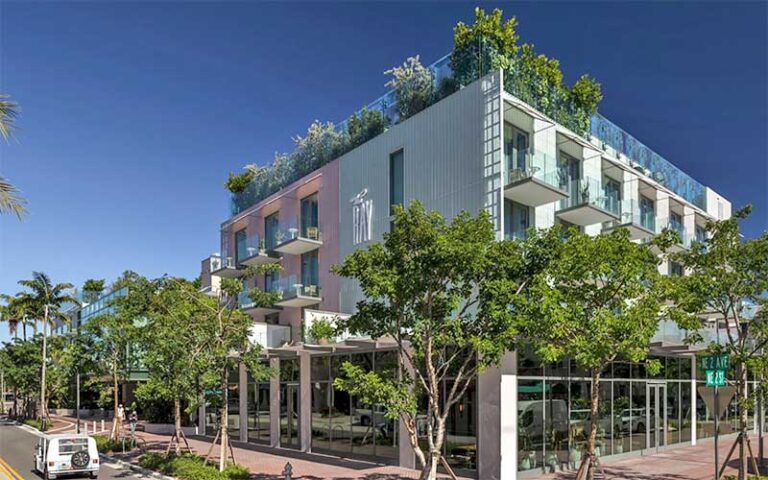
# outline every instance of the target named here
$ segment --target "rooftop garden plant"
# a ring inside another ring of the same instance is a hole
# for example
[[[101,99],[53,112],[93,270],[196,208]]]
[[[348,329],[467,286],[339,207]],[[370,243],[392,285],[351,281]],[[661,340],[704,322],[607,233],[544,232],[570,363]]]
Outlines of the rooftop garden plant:
[[[602,97],[599,83],[584,74],[570,87],[565,82],[557,60],[536,53],[531,44],[519,44],[519,38],[516,32],[517,22],[514,16],[504,22],[502,10],[496,9],[488,15],[482,8],[475,8],[475,23],[468,25],[459,21],[454,29],[454,47],[450,55],[451,74],[437,76],[434,68],[422,66],[418,56],[410,57],[402,64],[384,72],[392,77],[385,85],[392,89],[390,93],[367,108],[353,114],[341,125],[316,121],[311,124],[305,136],[294,137],[296,148],[292,154],[276,154],[271,166],[248,165],[240,175],[231,173],[224,186],[233,193],[232,213],[236,214],[382,133],[392,124],[403,121],[486,74],[499,69],[504,71],[505,89],[577,133],[586,136],[590,127],[590,119]]]

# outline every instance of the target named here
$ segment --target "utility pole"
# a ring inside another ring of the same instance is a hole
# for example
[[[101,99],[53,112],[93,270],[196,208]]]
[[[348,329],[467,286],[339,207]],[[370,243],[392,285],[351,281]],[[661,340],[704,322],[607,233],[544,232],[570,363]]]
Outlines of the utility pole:
[[[76,374],[76,417],[77,421],[76,426],[76,433],[80,435],[80,372],[79,365]]]
[[[4,370],[0,370],[0,413],[5,413],[5,390],[6,392],[4,377]]]

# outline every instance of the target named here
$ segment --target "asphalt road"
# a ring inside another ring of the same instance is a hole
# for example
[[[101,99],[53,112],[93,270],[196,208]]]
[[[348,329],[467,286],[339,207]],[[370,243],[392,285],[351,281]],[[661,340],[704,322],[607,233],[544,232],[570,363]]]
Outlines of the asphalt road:
[[[0,423],[0,459],[0,463],[11,467],[12,471],[8,472],[6,467],[0,468],[0,480],[42,480],[41,476],[32,470],[33,457],[37,439],[35,435],[14,425]],[[98,478],[102,480],[111,479],[147,479],[151,478],[136,473],[130,470],[124,469],[106,464],[102,464]]]

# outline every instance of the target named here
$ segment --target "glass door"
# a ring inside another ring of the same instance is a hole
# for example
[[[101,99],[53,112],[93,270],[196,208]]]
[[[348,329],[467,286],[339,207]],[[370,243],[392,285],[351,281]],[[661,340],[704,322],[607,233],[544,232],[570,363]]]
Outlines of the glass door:
[[[646,389],[646,436],[648,448],[653,451],[657,451],[662,447],[666,446],[667,442],[666,438],[664,434],[667,430],[667,416],[666,385],[663,383],[652,383],[648,382]]]
[[[319,240],[318,221],[318,197],[316,193],[301,200],[301,237],[308,238],[315,240]]]
[[[298,413],[299,403],[298,394],[299,388],[299,384],[281,384],[280,401],[280,446],[284,448],[299,448],[299,438],[298,425],[299,411]]]
[[[510,124],[505,124],[505,150],[507,167],[510,176],[509,181],[515,181],[524,178],[526,172],[530,166],[528,160],[528,135],[524,132],[514,127]]]

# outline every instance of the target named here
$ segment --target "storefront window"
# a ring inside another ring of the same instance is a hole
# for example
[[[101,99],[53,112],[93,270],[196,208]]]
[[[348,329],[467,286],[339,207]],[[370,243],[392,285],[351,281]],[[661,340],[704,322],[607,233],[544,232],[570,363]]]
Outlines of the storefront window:
[[[519,470],[530,470],[541,466],[543,458],[544,430],[544,384],[542,380],[520,380],[518,384],[518,454]]]
[[[312,432],[311,442],[313,448],[330,449],[330,437],[332,413],[330,392],[332,387],[330,382],[312,382],[312,408],[311,412]]]
[[[448,415],[446,426],[446,459],[453,468],[470,469],[476,469],[477,440],[476,435],[477,430],[476,425],[476,391],[474,381],[468,387],[463,397],[455,404],[451,408]],[[452,383],[446,382],[445,388],[447,392],[452,387]]]
[[[667,424],[665,444],[668,445],[680,442],[681,417],[680,400],[680,383],[671,381],[666,383],[666,391],[667,399],[666,403],[667,415]]]
[[[630,387],[630,382],[624,381],[613,382],[613,410],[615,419],[615,423],[613,435],[613,450],[614,454],[624,453],[631,451],[631,424],[632,426],[630,406],[631,402]]]
[[[569,393],[567,381],[547,381],[546,396],[545,435],[546,439],[547,465],[554,466],[557,470],[564,463],[568,461],[568,457],[570,441],[568,406]]]
[[[248,441],[268,443],[270,436],[270,414],[269,410],[270,396],[270,383],[256,383],[249,377],[247,397],[248,401],[247,405],[248,425]]]
[[[647,424],[646,411],[646,382],[632,382],[631,387],[631,412],[630,423],[632,435],[631,450],[636,451],[646,448],[646,428]],[[632,364],[633,371],[638,364]]]

